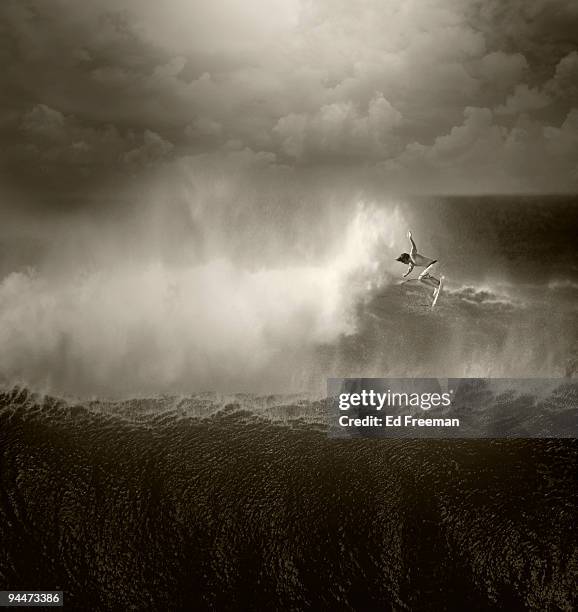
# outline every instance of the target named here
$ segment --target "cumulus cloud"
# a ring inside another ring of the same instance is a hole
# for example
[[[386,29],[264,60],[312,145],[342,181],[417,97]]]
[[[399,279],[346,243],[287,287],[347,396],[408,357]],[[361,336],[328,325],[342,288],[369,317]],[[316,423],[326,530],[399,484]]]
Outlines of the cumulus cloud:
[[[552,158],[557,164],[563,176],[569,175],[574,185],[578,184],[578,140],[578,107],[571,110],[561,126],[559,128],[553,127],[547,127],[543,130],[546,143],[546,153],[552,156]]]
[[[506,53],[502,51],[492,51],[480,59],[476,68],[479,75],[487,83],[494,87],[508,89],[513,85],[517,84],[523,77],[529,66],[527,60],[522,53]]]
[[[156,133],[146,129],[142,138],[142,145],[132,149],[123,155],[123,161],[134,164],[141,165],[149,165],[168,156],[174,148],[172,144]]]
[[[448,169],[443,191],[463,190],[468,180],[488,183],[488,190],[503,189],[503,170],[486,158],[477,175],[466,159],[480,159],[493,143],[511,151],[520,149],[524,130],[533,144],[546,129],[551,139],[578,102],[577,86],[578,55],[568,38],[578,24],[578,13],[572,0],[516,0],[506,5],[498,0],[428,0],[421,2],[365,0],[358,6],[341,0],[323,0],[313,3],[297,0],[228,0],[217,8],[208,1],[169,0],[162,5],[136,0],[99,0],[89,3],[31,0],[27,5],[8,0],[0,8],[0,23],[5,33],[0,53],[9,68],[1,74],[0,120],[6,161],[19,165],[23,158],[21,124],[27,131],[29,150],[57,165],[98,162],[103,173],[112,170],[103,160],[151,165],[168,157],[211,153],[236,147],[272,155],[283,164],[403,168],[414,158],[434,168],[441,163]],[[531,151],[522,153],[508,188],[523,190],[575,189],[571,163],[555,164],[544,158],[538,180]],[[415,179],[408,177],[403,185],[397,175],[398,188],[415,188]],[[454,166],[468,171],[463,176],[449,170],[454,155]],[[426,180],[423,190],[434,186]]]
[[[516,86],[514,93],[508,96],[505,104],[497,107],[496,112],[499,114],[516,115],[540,109],[548,106],[551,102],[550,96],[537,88],[531,88],[526,84],[520,84]]]
[[[576,123],[578,114],[576,109],[571,110],[560,127],[546,126],[522,114],[511,128],[500,125],[494,112],[488,108],[467,107],[464,112],[464,120],[462,124],[453,128],[446,134],[437,137],[432,144],[410,143],[398,157],[385,161],[383,167],[385,174],[393,183],[406,184],[413,178],[418,190],[444,191],[445,186],[450,185],[463,193],[475,193],[510,192],[533,190],[557,191],[561,182],[575,189],[578,185],[575,160],[578,153]]]
[[[578,104],[578,51],[573,51],[562,58],[556,66],[555,73],[552,79],[546,83],[546,88],[554,96],[565,104]]]
[[[147,165],[166,158],[172,151],[173,145],[151,130],[146,130],[141,134],[130,131],[122,135],[114,125],[101,125],[93,127],[84,124],[76,118],[42,104],[38,104],[23,115],[21,127],[26,143],[24,150],[33,156],[46,160],[65,162],[74,165],[114,164],[119,162],[140,165]]]
[[[313,114],[291,114],[280,118],[273,131],[280,137],[282,151],[289,156],[299,160],[316,154],[340,157],[371,157],[383,155],[392,149],[390,142],[394,137],[392,132],[401,122],[403,116],[380,93],[370,101],[366,113],[362,113],[350,102],[343,102],[326,105]]]

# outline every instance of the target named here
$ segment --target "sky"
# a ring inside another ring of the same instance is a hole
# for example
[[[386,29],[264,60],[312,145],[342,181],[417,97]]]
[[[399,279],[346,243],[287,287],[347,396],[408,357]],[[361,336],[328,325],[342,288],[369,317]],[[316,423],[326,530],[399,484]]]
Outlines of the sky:
[[[278,0],[92,0],[4,0],[0,7],[0,119],[2,185],[18,192],[52,194],[63,202],[65,195],[90,193],[106,184],[122,184],[136,175],[146,175],[174,163],[224,163],[245,169],[247,165],[295,173],[323,171],[377,181],[394,193],[462,193],[575,192],[578,188],[578,4],[573,0]]]

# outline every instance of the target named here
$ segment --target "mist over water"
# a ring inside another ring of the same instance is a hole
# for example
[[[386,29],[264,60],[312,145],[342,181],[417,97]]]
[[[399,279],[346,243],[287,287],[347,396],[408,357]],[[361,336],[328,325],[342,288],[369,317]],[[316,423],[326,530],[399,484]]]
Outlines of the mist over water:
[[[102,260],[71,266],[68,261],[62,271],[46,265],[40,270],[29,269],[8,274],[0,284],[0,341],[4,348],[0,361],[3,377],[53,391],[85,395],[94,393],[121,394],[200,391],[209,389],[244,390],[287,389],[292,368],[319,344],[335,342],[340,336],[356,332],[355,307],[375,288],[391,282],[394,239],[405,226],[396,207],[380,208],[360,200],[341,213],[343,226],[326,227],[323,246],[298,242],[260,265],[249,260],[248,252],[255,247],[249,225],[223,228],[223,211],[201,211],[197,200],[187,199],[192,231],[188,241],[170,253],[170,236],[164,238],[165,246],[145,235],[151,247],[144,257],[125,257],[118,243],[116,261],[110,262],[111,251],[104,252]],[[286,225],[269,223],[269,241],[277,236],[281,245]],[[150,220],[159,227],[160,208],[151,206]],[[195,234],[203,235],[203,243],[195,239]]]
[[[278,173],[256,182],[251,169],[228,173],[226,168],[191,168],[183,165],[152,187],[125,216],[107,213],[99,219],[69,218],[51,228],[55,244],[37,263],[7,271],[0,283],[0,380],[60,394],[118,396],[215,391],[260,393],[306,391],[322,394],[327,376],[564,376],[575,342],[571,334],[575,292],[571,271],[562,267],[563,278],[540,266],[531,234],[539,226],[544,240],[544,214],[527,211],[513,251],[518,261],[512,264],[512,243],[502,244],[491,208],[486,214],[468,202],[468,216],[455,204],[423,204],[336,185],[329,189],[326,181],[301,181]],[[429,312],[430,291],[418,284],[397,285],[405,267],[394,260],[407,246],[406,231],[411,227],[421,252],[440,259],[439,273],[446,275],[446,285],[437,310]],[[505,227],[513,220],[506,214],[500,222]]]

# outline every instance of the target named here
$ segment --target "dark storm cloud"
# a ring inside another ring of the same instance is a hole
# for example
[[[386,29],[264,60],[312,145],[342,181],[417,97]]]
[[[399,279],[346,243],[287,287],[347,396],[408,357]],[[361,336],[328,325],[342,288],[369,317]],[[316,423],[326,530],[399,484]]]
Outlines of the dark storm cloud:
[[[0,77],[0,128],[4,144],[2,156],[9,176],[22,178],[58,176],[64,184],[154,165],[175,157],[211,154],[218,159],[234,150],[268,158],[270,163],[296,167],[326,165],[364,167],[398,191],[542,191],[575,190],[578,185],[578,57],[574,34],[578,28],[578,8],[573,0],[518,0],[506,3],[496,0],[349,1],[329,0],[307,3],[296,0],[228,0],[219,4],[187,0],[165,2],[96,0],[90,3],[61,0],[4,1],[0,9],[0,58],[5,68]]]

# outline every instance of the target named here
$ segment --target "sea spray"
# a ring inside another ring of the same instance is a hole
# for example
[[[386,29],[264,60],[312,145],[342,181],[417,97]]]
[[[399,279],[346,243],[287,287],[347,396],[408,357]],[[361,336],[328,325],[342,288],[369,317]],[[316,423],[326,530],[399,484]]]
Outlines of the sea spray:
[[[124,262],[88,270],[79,266],[77,272],[58,276],[31,270],[9,274],[0,285],[0,372],[9,380],[17,380],[51,391],[87,394],[104,392],[108,395],[149,392],[258,389],[264,377],[274,386],[280,384],[272,370],[289,373],[295,362],[305,361],[318,344],[331,342],[356,330],[356,306],[376,289],[390,282],[394,239],[402,232],[404,223],[398,210],[361,202],[352,205],[347,223],[332,235],[328,234],[325,252],[316,259],[251,268],[224,254],[185,265],[172,265],[164,261]]]

